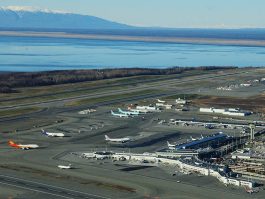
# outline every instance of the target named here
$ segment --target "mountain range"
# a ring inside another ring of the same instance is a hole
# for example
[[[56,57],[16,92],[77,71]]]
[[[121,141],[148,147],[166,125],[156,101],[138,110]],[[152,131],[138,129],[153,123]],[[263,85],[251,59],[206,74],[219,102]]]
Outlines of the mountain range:
[[[33,28],[66,29],[126,29],[131,28],[131,26],[107,20],[92,16],[69,13],[58,11],[35,9],[28,7],[21,7],[9,6],[11,7],[0,8],[0,28]]]

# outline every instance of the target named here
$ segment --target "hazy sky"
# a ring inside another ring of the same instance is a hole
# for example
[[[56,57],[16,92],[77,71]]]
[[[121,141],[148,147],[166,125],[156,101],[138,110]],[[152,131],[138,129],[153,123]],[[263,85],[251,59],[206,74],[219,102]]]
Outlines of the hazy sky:
[[[265,0],[183,0],[0,0],[0,6],[31,6],[65,11],[96,16],[107,19],[132,25],[145,26],[180,27],[195,27],[218,28],[224,28],[261,27],[265,28]]]

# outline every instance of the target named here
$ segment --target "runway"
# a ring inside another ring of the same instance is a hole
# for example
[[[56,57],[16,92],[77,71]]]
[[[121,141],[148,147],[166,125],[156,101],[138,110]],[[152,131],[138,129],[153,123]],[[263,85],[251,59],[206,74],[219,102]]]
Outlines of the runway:
[[[86,193],[69,189],[50,185],[33,181],[26,180],[19,178],[11,176],[4,175],[0,175],[0,184],[17,188],[35,192],[46,195],[50,197],[55,198],[78,199],[82,198],[83,199],[111,199],[110,197],[106,197],[98,195]]]
[[[72,100],[79,100],[88,98],[92,98],[103,97],[113,95],[128,93],[140,91],[152,88],[162,88],[170,85],[174,86],[185,83],[198,82],[198,81],[207,80],[218,78],[225,78],[225,77],[237,75],[246,73],[245,71],[243,71],[238,72],[231,72],[223,74],[217,74],[219,75],[213,74],[209,75],[209,74],[197,77],[193,77],[192,79],[167,79],[160,81],[151,81],[152,84],[140,84],[140,86],[135,86],[137,87],[131,88],[120,89],[113,91],[108,91],[97,93],[85,94],[71,97],[67,97],[49,100],[43,101],[33,102],[20,104],[3,106],[0,107],[1,110],[6,110],[24,107],[29,107],[39,105],[37,106],[45,105],[49,105],[52,103],[57,103],[66,102]],[[37,97],[41,97],[39,96],[34,96]],[[125,84],[123,85],[127,85],[129,84]],[[43,97],[43,95],[40,96]]]

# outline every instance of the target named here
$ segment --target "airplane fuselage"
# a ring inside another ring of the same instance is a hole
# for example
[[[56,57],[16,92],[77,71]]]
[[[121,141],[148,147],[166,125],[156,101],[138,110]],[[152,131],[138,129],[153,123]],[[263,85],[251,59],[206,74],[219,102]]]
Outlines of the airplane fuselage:
[[[135,115],[135,116],[139,115],[139,111],[123,111],[122,109],[118,108],[118,111],[122,114],[129,115],[133,115],[131,116]]]
[[[58,168],[63,169],[71,169],[72,168],[71,165],[58,165]]]
[[[47,133],[47,136],[50,137],[64,137],[66,136],[62,133]]]
[[[106,134],[105,136],[105,140],[108,141],[113,142],[117,142],[124,143],[130,141],[130,138],[109,138]]]
[[[111,112],[112,116],[114,116],[122,118],[128,118],[129,116],[129,115],[121,113],[116,113],[112,111]]]
[[[34,149],[39,148],[39,145],[35,144],[24,144],[26,145],[22,144],[17,144],[12,141],[10,141],[8,142],[9,146],[20,149],[26,150],[30,149]]]
[[[47,132],[42,129],[42,133],[47,136],[50,137],[65,137],[65,134],[63,133],[53,133]]]
[[[126,138],[122,139],[123,138],[119,139],[106,139],[106,141],[115,142],[120,142],[124,143],[129,141],[131,140]]]

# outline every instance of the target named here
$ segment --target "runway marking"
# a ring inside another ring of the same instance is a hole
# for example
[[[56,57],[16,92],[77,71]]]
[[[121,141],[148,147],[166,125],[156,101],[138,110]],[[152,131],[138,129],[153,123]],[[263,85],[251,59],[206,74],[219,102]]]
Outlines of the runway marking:
[[[38,182],[27,180],[22,179],[18,178],[12,176],[0,175],[1,178],[1,176],[6,178],[18,180],[26,182],[30,182],[30,183],[42,185],[47,187],[51,187],[57,189],[65,190],[73,193],[73,192],[89,196],[105,199],[112,199],[112,198],[101,196],[93,194],[91,194],[87,193],[74,190],[71,190],[66,188],[50,185]],[[12,186],[16,186],[18,187],[20,186],[14,185]],[[5,183],[1,182],[0,183],[4,184]],[[42,192],[44,191],[39,191]],[[64,197],[66,196],[61,196]],[[27,189],[29,189],[28,187]],[[46,193],[45,191],[44,193]],[[71,197],[70,199],[72,199]]]

